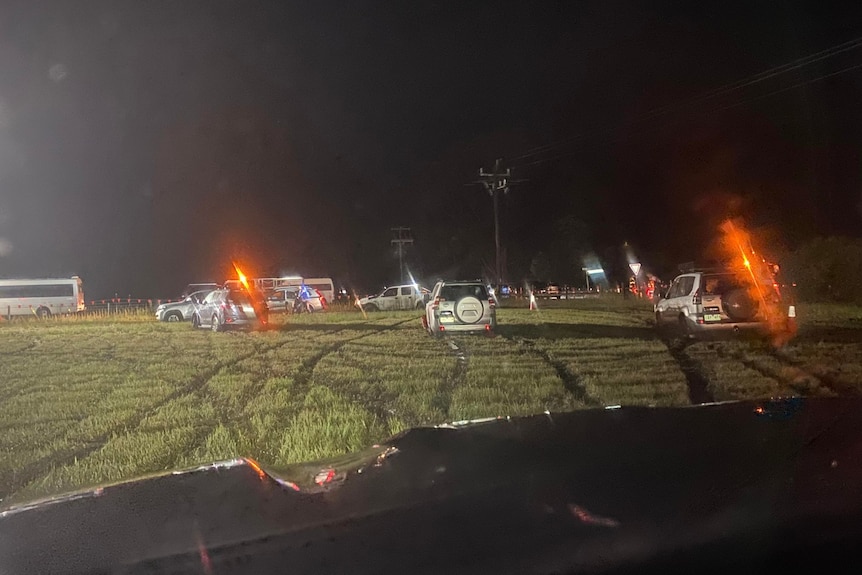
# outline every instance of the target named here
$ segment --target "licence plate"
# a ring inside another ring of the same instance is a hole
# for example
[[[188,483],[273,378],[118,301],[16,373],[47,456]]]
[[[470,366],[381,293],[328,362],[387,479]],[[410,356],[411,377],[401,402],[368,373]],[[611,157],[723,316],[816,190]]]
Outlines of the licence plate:
[[[454,317],[450,316],[442,316],[439,318],[441,323],[454,323]]]
[[[720,314],[704,314],[704,321],[707,322],[717,322],[721,321],[721,317]]]

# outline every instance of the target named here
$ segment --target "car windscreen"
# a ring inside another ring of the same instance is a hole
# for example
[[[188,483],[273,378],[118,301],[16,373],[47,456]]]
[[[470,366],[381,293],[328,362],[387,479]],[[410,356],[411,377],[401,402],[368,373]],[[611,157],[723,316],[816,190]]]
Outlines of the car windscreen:
[[[465,297],[474,297],[478,299],[487,299],[488,295],[484,285],[478,284],[457,284],[453,285],[449,284],[442,287],[440,294],[440,298],[447,300],[458,300]]]

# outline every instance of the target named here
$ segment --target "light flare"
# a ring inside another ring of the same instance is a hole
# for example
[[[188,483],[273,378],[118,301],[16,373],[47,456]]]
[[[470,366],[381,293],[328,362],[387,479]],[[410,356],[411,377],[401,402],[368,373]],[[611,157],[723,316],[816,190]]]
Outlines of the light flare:
[[[239,282],[244,286],[246,290],[250,290],[247,278],[240,268],[236,262],[231,262],[237,274]]]
[[[367,314],[362,305],[359,297],[355,291],[353,289],[352,294],[354,298],[355,304],[360,310],[363,315],[363,318],[367,320]]]
[[[780,287],[774,276],[777,271],[777,265],[769,262],[755,250],[750,234],[741,222],[728,219],[719,226],[722,233],[721,248],[727,263],[734,272],[740,285],[744,286],[750,298],[759,304],[756,315],[760,321],[765,321],[775,342],[784,341],[793,335],[782,309]]]

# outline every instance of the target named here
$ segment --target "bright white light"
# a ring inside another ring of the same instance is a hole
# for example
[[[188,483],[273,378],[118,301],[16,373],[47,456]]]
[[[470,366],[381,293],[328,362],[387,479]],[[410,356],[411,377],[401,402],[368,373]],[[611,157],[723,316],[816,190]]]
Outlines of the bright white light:
[[[585,269],[584,271],[588,274],[592,275],[597,274],[604,274],[604,272],[603,268],[591,268],[589,269]]]

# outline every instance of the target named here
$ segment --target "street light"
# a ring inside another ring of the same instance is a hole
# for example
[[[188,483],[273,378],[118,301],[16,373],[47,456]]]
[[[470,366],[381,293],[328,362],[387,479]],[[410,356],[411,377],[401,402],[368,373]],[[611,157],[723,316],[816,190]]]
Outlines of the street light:
[[[603,274],[604,272],[603,268],[592,268],[582,267],[582,271],[585,271],[586,287],[588,292],[590,290],[589,283],[589,276],[592,274]]]

